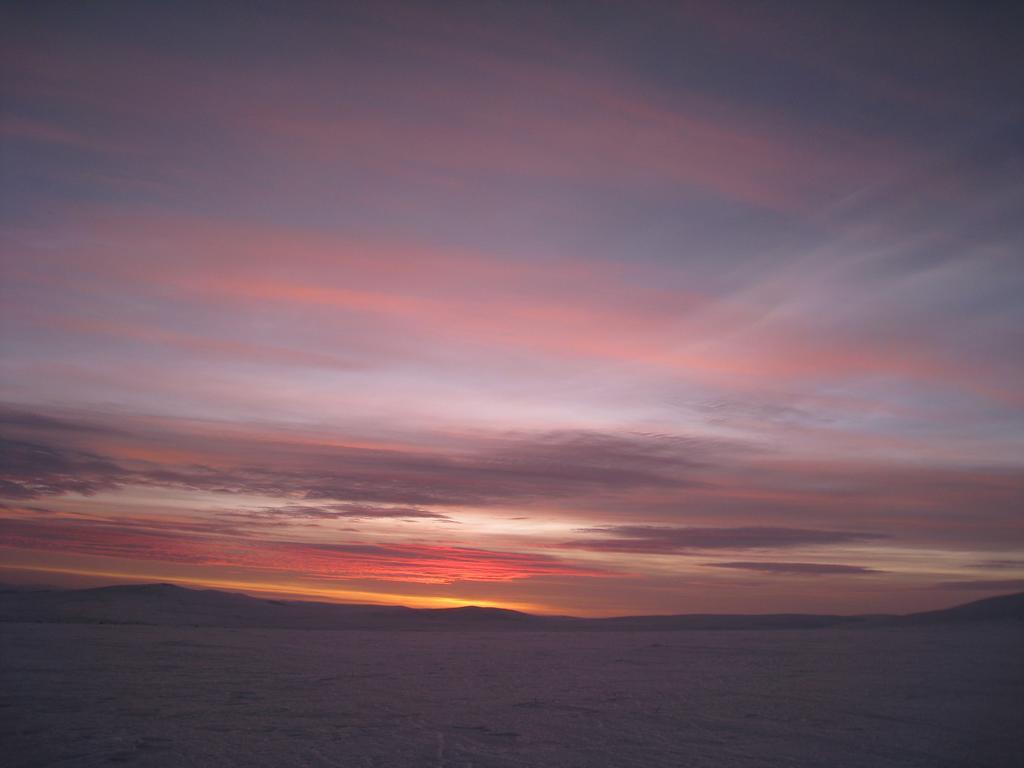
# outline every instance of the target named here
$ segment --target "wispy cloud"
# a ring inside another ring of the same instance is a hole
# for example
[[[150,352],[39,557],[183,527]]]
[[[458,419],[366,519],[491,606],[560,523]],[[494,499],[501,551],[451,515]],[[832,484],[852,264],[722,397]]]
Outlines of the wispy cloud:
[[[756,526],[724,528],[677,527],[630,525],[618,525],[581,529],[580,533],[599,534],[593,538],[571,540],[564,543],[565,547],[601,551],[656,554],[687,553],[703,550],[732,550],[775,549],[868,542],[885,538],[883,534],[873,533]]]
[[[15,499],[30,499],[68,493],[92,495],[100,491],[120,488],[132,475],[116,463],[96,455],[72,449],[56,448],[44,445],[17,441],[4,441],[2,447],[4,465],[0,473],[0,492],[5,497]]]
[[[387,506],[364,504],[329,504],[321,506],[292,504],[278,507],[265,507],[255,510],[232,512],[234,516],[258,520],[265,519],[294,520],[310,519],[314,520],[347,519],[355,520],[396,519],[405,520],[428,519],[452,521],[447,515],[416,507]]]
[[[708,567],[743,570],[780,575],[864,575],[886,573],[882,570],[861,566],[838,564],[795,562],[738,561],[740,562],[715,562],[702,564]]]
[[[439,545],[401,544],[345,544],[263,540],[234,537],[232,529],[209,527],[125,525],[121,522],[85,521],[48,522],[0,519],[0,546],[202,566],[241,567],[263,571],[285,571],[294,575],[330,579],[372,579],[429,584],[443,584],[466,581],[509,581],[541,576],[596,577],[606,575],[597,569],[576,566],[548,556]]]
[[[479,505],[530,501],[633,488],[681,488],[698,482],[686,476],[726,449],[726,444],[715,440],[674,439],[663,436],[572,431],[535,434],[499,434],[469,442],[470,451],[450,452],[366,448],[348,445],[314,446],[286,462],[274,462],[275,450],[232,441],[240,452],[230,465],[209,463],[215,457],[198,455],[190,462],[155,462],[145,450],[136,459],[129,448],[116,458],[65,445],[8,440],[4,449],[9,458],[1,478],[9,498],[32,498],[65,493],[91,494],[132,484],[346,502],[369,502],[371,506],[334,507],[329,510],[337,516],[364,517],[387,510],[372,504],[415,505]],[[141,435],[146,442],[155,443],[175,438]],[[26,418],[19,426],[33,430],[39,425]]]
[[[990,559],[966,565],[966,567],[971,568],[991,570],[1004,570],[1019,569],[1024,570],[1024,559]]]

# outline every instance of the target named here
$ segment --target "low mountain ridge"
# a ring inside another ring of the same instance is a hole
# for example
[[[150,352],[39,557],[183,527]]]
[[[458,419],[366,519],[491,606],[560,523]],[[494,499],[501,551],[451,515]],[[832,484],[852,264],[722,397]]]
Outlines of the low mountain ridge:
[[[47,590],[25,591],[0,589],[0,622],[56,622],[299,629],[382,629],[425,630],[440,629],[632,631],[798,629],[820,629],[843,626],[951,625],[997,621],[1024,621],[1024,593],[992,597],[945,609],[898,616],[858,616],[803,614],[694,614],[589,618],[545,616],[492,607],[470,606],[436,609],[424,609],[366,604],[343,604],[260,598],[222,590],[185,588],[167,583],[111,586],[76,590]]]

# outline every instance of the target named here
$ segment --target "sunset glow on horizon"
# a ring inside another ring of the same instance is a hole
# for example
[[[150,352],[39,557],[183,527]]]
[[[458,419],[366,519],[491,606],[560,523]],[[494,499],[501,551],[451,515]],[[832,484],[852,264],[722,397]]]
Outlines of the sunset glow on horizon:
[[[822,3],[812,15],[786,4],[740,11],[720,3],[533,3],[268,3],[14,3],[3,10],[0,429],[0,580],[75,585],[160,581],[314,600],[444,608],[469,604],[581,616],[726,612],[911,612],[1024,589],[1024,136],[1018,42],[996,10]]]

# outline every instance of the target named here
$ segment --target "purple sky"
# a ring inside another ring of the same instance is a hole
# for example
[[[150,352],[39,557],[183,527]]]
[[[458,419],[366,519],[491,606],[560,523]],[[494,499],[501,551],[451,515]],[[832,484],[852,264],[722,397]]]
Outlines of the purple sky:
[[[1024,74],[1018,35],[1024,12],[1014,3],[410,2],[56,2],[8,3],[2,11],[2,210],[0,579],[84,584],[157,579],[323,598],[439,606],[473,603],[577,614],[916,610],[1024,588]]]

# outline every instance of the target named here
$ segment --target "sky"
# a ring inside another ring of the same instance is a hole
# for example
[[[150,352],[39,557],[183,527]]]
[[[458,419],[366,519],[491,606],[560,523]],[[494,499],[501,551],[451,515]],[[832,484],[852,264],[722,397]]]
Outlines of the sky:
[[[0,580],[81,586],[155,580],[315,599],[438,607],[473,604],[577,615],[708,612],[900,612],[933,608],[1024,588],[1024,61],[1018,44],[1024,8],[997,2],[324,2],[32,2],[7,2],[2,9],[0,379]]]

